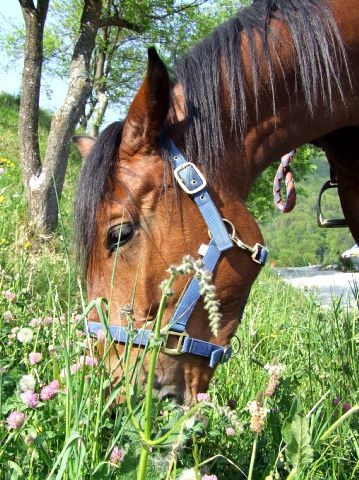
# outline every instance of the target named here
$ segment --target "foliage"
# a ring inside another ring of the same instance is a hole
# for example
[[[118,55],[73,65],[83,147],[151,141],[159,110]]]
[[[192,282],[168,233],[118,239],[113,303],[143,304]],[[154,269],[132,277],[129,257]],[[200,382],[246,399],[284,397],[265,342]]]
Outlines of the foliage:
[[[329,179],[329,169],[328,164],[323,154],[318,154],[317,149],[310,148],[309,152],[311,156],[310,163],[306,157],[306,166],[297,173],[296,166],[302,167],[297,161],[297,156],[293,162],[293,173],[297,191],[297,200],[295,209],[291,213],[283,214],[274,208],[273,203],[270,183],[274,178],[274,169],[265,171],[265,178],[261,185],[268,181],[266,190],[262,189],[262,195],[254,196],[258,192],[253,192],[255,210],[259,206],[264,209],[266,215],[264,219],[259,215],[262,230],[267,244],[270,250],[270,259],[274,264],[284,266],[300,266],[317,264],[326,265],[338,263],[342,253],[353,245],[354,241],[348,228],[328,229],[321,229],[317,225],[316,203],[321,186]],[[322,200],[324,218],[343,218],[338,195],[336,189],[325,192]],[[262,207],[262,203],[272,201],[271,214]]]

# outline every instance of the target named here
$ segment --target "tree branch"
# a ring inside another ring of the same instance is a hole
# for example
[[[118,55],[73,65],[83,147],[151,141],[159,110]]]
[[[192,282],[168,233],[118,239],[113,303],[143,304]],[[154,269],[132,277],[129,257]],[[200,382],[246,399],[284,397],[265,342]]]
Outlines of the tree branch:
[[[99,24],[100,28],[115,26],[120,28],[124,28],[138,33],[142,33],[144,30],[142,27],[124,19],[117,16],[113,15],[114,16],[104,17],[101,19]]]

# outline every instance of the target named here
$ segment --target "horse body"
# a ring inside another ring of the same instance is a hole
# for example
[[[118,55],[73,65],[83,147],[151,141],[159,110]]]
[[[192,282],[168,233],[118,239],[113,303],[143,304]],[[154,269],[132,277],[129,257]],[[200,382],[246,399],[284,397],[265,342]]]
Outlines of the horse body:
[[[340,198],[345,216],[355,239],[359,242],[359,172],[358,166],[359,84],[359,14],[355,0],[332,0],[327,3],[314,0],[259,1],[239,14],[239,23],[219,28],[212,37],[183,59],[177,69],[177,80],[172,87],[166,68],[153,49],[149,51],[147,75],[131,105],[124,123],[109,127],[92,148],[93,140],[79,140],[80,147],[89,155],[80,178],[76,209],[77,222],[87,274],[89,298],[104,297],[111,298],[111,324],[119,324],[125,322],[124,309],[129,303],[133,306],[137,329],[154,318],[159,304],[161,293],[158,287],[169,265],[179,263],[186,253],[196,257],[200,244],[209,242],[207,228],[191,198],[176,187],[166,157],[166,139],[171,138],[190,161],[198,164],[209,180],[213,199],[222,216],[233,223],[242,241],[250,245],[263,242],[258,226],[246,208],[244,202],[256,178],[267,166],[289,150],[314,140],[321,145],[337,175]],[[214,276],[223,314],[219,336],[215,338],[209,328],[206,314],[200,303],[196,306],[187,326],[188,333],[193,337],[226,346],[236,330],[252,284],[261,269],[245,251],[234,248],[222,255]],[[161,353],[158,361],[155,386],[160,397],[173,396],[179,401],[195,402],[197,393],[206,390],[214,370],[208,366],[208,360],[186,354],[172,357]],[[165,310],[164,323],[168,323],[176,303],[186,283],[183,277],[176,284],[175,294]],[[306,37],[309,46],[302,56],[300,50]],[[309,7],[317,12],[311,16],[304,9]],[[118,241],[120,245],[116,262],[114,254]],[[221,48],[213,49],[217,38]],[[304,12],[296,13],[301,4]],[[241,59],[238,67],[236,57]]]

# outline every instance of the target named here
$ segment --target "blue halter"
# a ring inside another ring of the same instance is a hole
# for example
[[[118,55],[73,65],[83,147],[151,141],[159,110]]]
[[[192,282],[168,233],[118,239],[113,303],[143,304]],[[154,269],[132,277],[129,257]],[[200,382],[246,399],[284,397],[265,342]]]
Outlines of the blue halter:
[[[233,247],[234,242],[238,247],[251,253],[253,261],[261,265],[265,264],[268,252],[266,248],[259,244],[250,247],[242,242],[235,234],[235,229],[231,223],[223,220],[213,201],[207,189],[206,180],[196,165],[186,160],[174,143],[170,140],[170,152],[175,178],[180,187],[193,199],[207,225],[211,240],[209,245],[202,245],[199,252],[203,257],[203,268],[208,271],[213,272],[219,260],[221,253]],[[187,323],[200,297],[199,285],[197,279],[192,279],[176,308],[170,321],[169,328],[164,337],[161,352],[170,355],[175,355],[187,353],[209,359],[209,366],[213,368],[218,364],[228,361],[232,355],[232,349],[231,345],[222,346],[202,340],[190,337],[186,330]],[[119,325],[108,325],[108,331],[113,341],[125,344],[129,339],[129,333],[127,328]],[[153,331],[139,328],[132,342],[136,346],[147,346]],[[102,327],[101,323],[88,321],[85,327],[89,334],[96,334]],[[176,347],[167,347],[169,339],[176,338]],[[227,229],[224,222],[228,223],[233,229],[231,235]]]

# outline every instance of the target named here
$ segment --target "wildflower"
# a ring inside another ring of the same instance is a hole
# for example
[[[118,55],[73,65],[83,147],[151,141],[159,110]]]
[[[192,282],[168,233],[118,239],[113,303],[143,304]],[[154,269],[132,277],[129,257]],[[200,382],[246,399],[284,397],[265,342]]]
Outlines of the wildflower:
[[[79,361],[79,363],[82,367],[83,365],[90,366],[96,366],[98,365],[98,361],[97,358],[91,357],[87,355],[85,356],[80,356]]]
[[[116,464],[116,465],[123,460],[125,453],[125,451],[121,448],[117,446],[114,446],[114,447],[112,450],[110,458],[111,463]]]
[[[4,322],[5,321],[7,323],[11,322],[13,319],[13,315],[11,311],[8,310],[3,313]]]
[[[8,417],[7,420],[9,430],[10,429],[17,429],[21,428],[25,421],[26,417],[26,415],[22,412],[17,411],[13,411]]]
[[[20,378],[19,385],[20,389],[22,392],[29,391],[34,391],[36,383],[36,381],[33,375],[29,374],[28,375],[24,375]]]
[[[49,384],[45,386],[41,389],[40,396],[43,401],[46,401],[51,399],[58,393],[59,389],[60,386],[58,381],[54,380]]]
[[[39,398],[38,394],[33,392],[31,389],[20,394],[20,397],[23,402],[28,406],[31,408],[35,408],[37,407],[39,402]]]
[[[83,337],[84,333],[82,330],[77,329],[76,332],[76,336],[79,338]]]
[[[218,478],[215,474],[209,475],[211,474],[206,474],[201,477],[201,480],[218,480]]]
[[[270,377],[268,385],[265,391],[265,395],[269,397],[273,396],[277,389],[279,385],[279,379],[281,374],[285,367],[284,366],[280,364],[275,364],[271,365],[267,363],[264,367],[267,371]]]
[[[345,412],[349,411],[352,407],[350,403],[348,402],[343,402],[341,406],[343,411],[344,412]]]
[[[3,292],[3,294],[5,299],[11,302],[15,302],[17,297],[16,298],[16,294],[8,290],[7,290]]]
[[[34,318],[29,322],[29,326],[33,328],[36,328],[40,326],[41,324],[41,318]]]
[[[227,403],[228,407],[232,410],[235,410],[237,406],[237,402],[235,400],[231,399],[229,399]]]
[[[262,432],[264,425],[265,419],[268,413],[269,413],[269,409],[266,408],[260,405],[260,403],[256,401],[251,401],[247,406],[248,409],[251,415],[251,418],[250,427],[253,432],[258,433]]]
[[[54,320],[53,318],[48,316],[49,317],[45,317],[43,320],[44,325],[48,326],[52,324]]]
[[[97,332],[97,337],[98,341],[102,342],[105,341],[106,337],[106,335],[104,331],[105,330],[99,329]]]
[[[39,352],[31,352],[28,357],[29,359],[29,363],[32,365],[34,365],[40,362],[42,358],[42,354]]]
[[[191,469],[184,469],[181,474],[179,478],[179,480],[196,480],[197,476],[195,471],[192,467]]]
[[[229,436],[235,436],[236,432],[235,431],[232,427],[227,427],[226,430],[226,435]]]
[[[48,346],[48,351],[50,354],[55,352],[56,350],[56,349],[55,345],[51,344]]]
[[[5,199],[6,198],[2,195],[0,195],[0,203],[4,203]]]
[[[5,173],[5,169],[2,167],[0,167],[0,175],[4,174]]]
[[[79,364],[80,363],[75,363],[70,366],[70,374],[73,374],[77,372],[81,369],[83,365]],[[63,368],[60,373],[60,377],[63,378],[67,377],[66,376],[66,368]]]
[[[209,402],[210,400],[210,396],[206,393],[197,393],[197,401],[200,402],[200,401]]]
[[[24,327],[20,329],[17,334],[17,339],[22,343],[26,344],[31,342],[33,338],[33,332],[30,328]]]
[[[60,389],[60,383],[56,380],[54,380],[50,382],[48,386],[52,388],[52,389],[56,394]]]
[[[25,438],[24,441],[27,446],[31,446],[35,441],[37,437],[36,432],[31,432],[33,433],[29,433]]]

